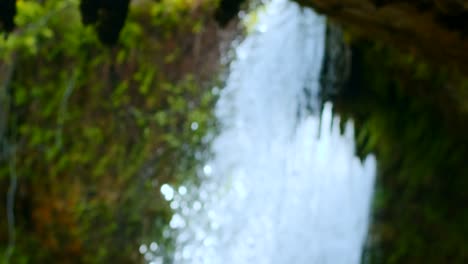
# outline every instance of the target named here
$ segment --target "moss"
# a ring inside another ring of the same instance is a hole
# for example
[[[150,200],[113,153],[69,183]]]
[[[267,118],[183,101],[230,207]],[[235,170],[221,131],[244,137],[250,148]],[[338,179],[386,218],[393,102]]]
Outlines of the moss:
[[[216,23],[210,18],[214,12],[211,1],[196,2],[188,1],[140,1],[132,7],[117,47],[110,49],[104,48],[93,30],[81,26],[78,1],[47,0],[40,4],[35,1],[19,1],[17,19],[20,29],[7,39],[0,39],[0,70],[11,70],[11,78],[0,75],[1,92],[0,111],[5,117],[5,130],[0,129],[0,194],[0,210],[5,213],[5,198],[10,182],[11,168],[15,168],[19,186],[15,197],[16,241],[10,263],[137,263],[142,260],[137,248],[140,243],[154,239],[169,248],[171,241],[163,238],[162,233],[171,216],[171,211],[159,192],[160,185],[167,182],[177,185],[180,181],[196,177],[195,166],[204,157],[195,157],[195,153],[205,151],[207,143],[201,139],[214,125],[212,110],[215,98],[210,87],[217,81],[210,78],[218,67],[218,50],[212,48],[218,44]],[[8,244],[7,220],[0,216],[0,254],[6,251]],[[196,52],[204,47],[212,47],[203,58]],[[198,122],[198,130],[190,129],[192,122]],[[195,21],[198,30],[192,29]],[[3,104],[5,97],[10,104]]]

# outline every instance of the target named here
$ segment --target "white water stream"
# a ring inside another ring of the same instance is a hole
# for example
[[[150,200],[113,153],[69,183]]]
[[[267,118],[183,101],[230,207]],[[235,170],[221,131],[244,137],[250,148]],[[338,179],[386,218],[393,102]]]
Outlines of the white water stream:
[[[311,110],[316,113],[320,111],[317,95],[319,91],[318,79],[324,53],[325,23],[324,18],[284,0],[275,0],[266,6],[265,11],[260,14],[256,31],[245,39],[236,50],[237,58],[231,65],[230,74],[217,106],[217,117],[224,126],[211,147],[215,157],[202,169],[205,178],[199,190],[190,190],[182,186],[178,191],[165,184],[161,190],[175,211],[170,225],[175,235],[176,247],[173,263],[237,264],[359,264],[368,226],[376,163],[372,155],[362,164],[354,154],[353,124],[348,123],[344,135],[340,135],[337,117],[333,119],[330,104],[326,105],[321,118],[310,114]],[[154,257],[151,263],[163,263],[162,258]]]

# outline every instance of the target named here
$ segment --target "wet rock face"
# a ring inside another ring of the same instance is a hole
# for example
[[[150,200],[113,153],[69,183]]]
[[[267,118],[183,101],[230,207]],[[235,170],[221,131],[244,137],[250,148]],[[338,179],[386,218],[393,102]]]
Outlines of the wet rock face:
[[[468,47],[468,1],[464,0],[297,0],[300,4],[311,7],[352,30],[360,34],[390,42],[408,51],[416,51],[425,56],[436,59],[444,63],[452,63],[462,67],[466,71],[468,71],[468,55],[466,51]]]

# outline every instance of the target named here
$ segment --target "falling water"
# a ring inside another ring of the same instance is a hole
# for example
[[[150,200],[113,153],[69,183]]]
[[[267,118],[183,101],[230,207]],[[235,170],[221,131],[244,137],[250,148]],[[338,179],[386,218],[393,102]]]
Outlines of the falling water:
[[[319,85],[318,81],[324,52],[325,19],[286,0],[276,0],[268,4],[260,16],[255,30],[236,49],[236,59],[232,64],[226,86],[223,90],[216,111],[223,128],[211,146],[215,157],[203,167],[204,183],[197,189],[189,190],[183,186],[178,191],[166,184],[160,189],[175,211],[170,224],[176,243],[173,263],[238,264],[283,264],[287,263],[302,264],[348,264],[359,263],[363,244],[366,237],[375,170],[375,159],[369,156],[363,164],[354,156],[353,125],[348,122],[344,134],[340,134],[338,118],[332,116],[330,104],[326,104],[321,117],[311,114],[320,112],[318,99]],[[152,263],[163,263],[162,258],[153,258]]]

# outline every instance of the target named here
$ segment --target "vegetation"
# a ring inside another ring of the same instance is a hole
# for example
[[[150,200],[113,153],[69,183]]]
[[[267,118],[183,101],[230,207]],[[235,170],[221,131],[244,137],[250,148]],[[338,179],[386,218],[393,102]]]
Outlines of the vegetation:
[[[466,160],[468,156],[468,112],[467,79],[452,68],[436,65],[419,57],[397,51],[379,43],[357,39],[353,41],[352,69],[350,81],[335,100],[338,114],[354,118],[357,128],[358,154],[362,156],[370,152],[376,153],[379,161],[379,176],[375,197],[373,222],[365,263],[468,263],[468,240],[465,235],[468,231],[468,213],[465,207],[467,203],[468,171]]]
[[[17,1],[18,13],[15,19],[18,28],[9,37],[0,39],[0,155],[0,211],[8,213],[8,218],[0,217],[0,256],[5,256],[0,262],[23,263],[139,263],[138,245],[153,238],[165,246],[171,245],[162,235],[162,231],[170,216],[170,210],[158,191],[163,182],[178,185],[179,180],[195,177],[194,164],[200,159],[207,143],[203,138],[209,127],[213,127],[212,108],[216,95],[211,92],[212,82],[209,78],[217,68],[218,49],[217,28],[211,17],[215,3],[210,1],[137,1],[132,6],[118,45],[112,49],[106,48],[101,44],[94,29],[82,25],[77,0],[49,0],[45,1]],[[199,49],[210,47],[202,56]]]

